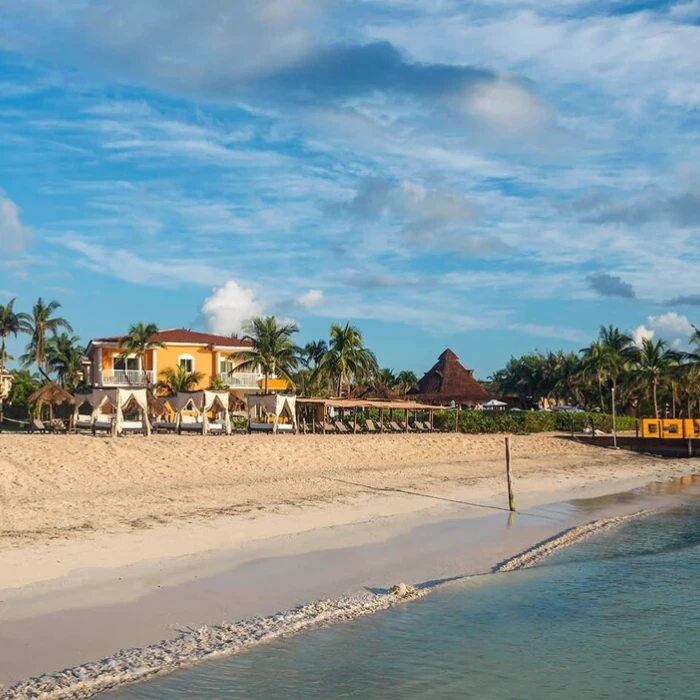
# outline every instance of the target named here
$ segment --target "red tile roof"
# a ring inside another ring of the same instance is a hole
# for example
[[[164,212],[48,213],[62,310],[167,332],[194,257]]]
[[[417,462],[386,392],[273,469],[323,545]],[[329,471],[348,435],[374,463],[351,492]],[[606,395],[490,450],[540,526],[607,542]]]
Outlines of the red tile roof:
[[[153,340],[168,344],[187,343],[225,347],[253,347],[253,342],[246,340],[192,331],[185,329],[171,329],[161,331],[153,336]],[[96,338],[91,341],[93,343],[118,343],[129,336],[123,336],[117,336],[100,338]]]

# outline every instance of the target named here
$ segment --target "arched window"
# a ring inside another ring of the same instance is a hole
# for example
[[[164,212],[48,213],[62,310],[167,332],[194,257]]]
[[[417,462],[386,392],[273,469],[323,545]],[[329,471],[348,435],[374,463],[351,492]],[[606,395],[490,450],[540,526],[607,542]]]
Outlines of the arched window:
[[[178,366],[184,369],[187,373],[193,373],[195,370],[195,361],[194,357],[188,354],[184,354],[179,356],[178,361]]]

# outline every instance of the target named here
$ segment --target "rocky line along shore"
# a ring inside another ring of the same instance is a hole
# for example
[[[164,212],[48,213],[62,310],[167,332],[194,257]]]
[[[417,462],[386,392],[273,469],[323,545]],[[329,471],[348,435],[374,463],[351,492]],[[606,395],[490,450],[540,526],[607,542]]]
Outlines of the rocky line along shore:
[[[399,584],[385,593],[363,595],[335,600],[319,601],[265,618],[254,618],[234,623],[188,630],[179,636],[144,648],[123,650],[106,659],[23,681],[0,693],[1,700],[25,700],[29,698],[41,698],[45,700],[70,700],[87,698],[122,685],[143,680],[174,671],[206,659],[238,653],[244,649],[317,626],[350,620],[393,607],[398,604],[417,599],[426,594],[427,590],[418,590],[405,584]]]
[[[561,549],[572,545],[599,532],[615,527],[627,521],[647,516],[651,511],[644,510],[629,514],[601,519],[579,526],[573,527],[542,542],[506,561],[494,567],[493,573],[504,573],[534,567],[546,557]]]

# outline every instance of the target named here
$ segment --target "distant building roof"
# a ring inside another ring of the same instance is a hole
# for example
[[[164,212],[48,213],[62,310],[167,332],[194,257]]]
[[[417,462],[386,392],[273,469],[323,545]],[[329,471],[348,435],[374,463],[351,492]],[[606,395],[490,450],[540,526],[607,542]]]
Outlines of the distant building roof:
[[[211,345],[219,347],[252,347],[253,343],[248,340],[193,331],[185,329],[170,329],[161,331],[153,336],[154,341],[162,342],[168,344],[176,344],[181,343],[205,345]],[[128,337],[128,335],[116,336],[92,339],[91,343],[113,343],[117,344]]]
[[[493,398],[473,376],[473,370],[465,369],[461,364],[456,354],[447,348],[440,356],[437,363],[420,379],[418,388],[408,392],[412,399],[444,405],[454,403],[460,405],[473,405],[480,404]]]

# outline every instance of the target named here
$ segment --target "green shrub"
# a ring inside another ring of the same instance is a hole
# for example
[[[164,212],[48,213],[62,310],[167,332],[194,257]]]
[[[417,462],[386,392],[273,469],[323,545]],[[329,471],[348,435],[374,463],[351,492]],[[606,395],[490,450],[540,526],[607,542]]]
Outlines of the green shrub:
[[[612,431],[612,416],[594,413],[572,413],[541,411],[487,411],[463,410],[459,412],[458,423],[459,432],[473,434],[513,433],[518,434],[545,432],[580,432],[594,424],[596,429],[608,433]],[[453,432],[455,421],[454,411],[435,411],[434,424],[436,429]],[[617,416],[617,431],[630,431],[635,429],[636,421],[634,417]]]

